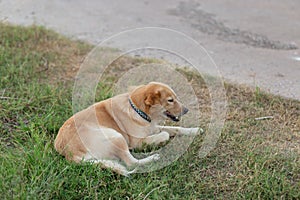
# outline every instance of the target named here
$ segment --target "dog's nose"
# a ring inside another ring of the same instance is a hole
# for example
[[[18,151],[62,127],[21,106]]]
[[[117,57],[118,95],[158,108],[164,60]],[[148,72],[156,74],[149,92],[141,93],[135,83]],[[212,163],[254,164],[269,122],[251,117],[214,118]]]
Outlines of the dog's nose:
[[[182,115],[186,114],[189,110],[188,108],[184,107],[183,107],[182,111]]]

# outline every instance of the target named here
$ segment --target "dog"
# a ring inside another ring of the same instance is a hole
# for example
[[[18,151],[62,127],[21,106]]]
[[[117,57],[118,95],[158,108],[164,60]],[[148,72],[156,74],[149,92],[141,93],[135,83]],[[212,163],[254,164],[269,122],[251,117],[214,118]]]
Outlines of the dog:
[[[101,163],[102,167],[111,169],[121,175],[127,176],[136,170],[129,171],[128,168],[149,163],[150,162],[159,160],[159,154],[155,154],[142,159],[137,159],[130,153],[130,149],[139,148],[144,144],[154,145],[158,145],[167,141],[173,136],[177,134],[182,135],[193,134],[197,134],[199,128],[187,128],[172,126],[159,126],[160,121],[167,119],[178,122],[182,116],[188,113],[188,109],[179,101],[177,96],[173,90],[167,85],[159,82],[150,82],[149,84],[138,86],[129,92],[122,94],[113,97],[97,103],[75,114],[64,123],[60,129],[54,143],[55,149],[68,160],[77,162],[86,161]],[[126,166],[118,162],[120,159]]]

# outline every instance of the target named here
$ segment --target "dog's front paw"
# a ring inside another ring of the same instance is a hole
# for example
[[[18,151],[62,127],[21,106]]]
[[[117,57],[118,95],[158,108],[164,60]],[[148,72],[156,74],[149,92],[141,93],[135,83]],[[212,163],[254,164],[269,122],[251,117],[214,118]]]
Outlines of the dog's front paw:
[[[153,160],[151,161],[156,161],[160,159],[160,155],[158,154],[154,154],[149,157]]]
[[[167,142],[170,138],[170,137],[169,133],[168,133],[164,131],[160,133],[157,135],[158,142],[157,140],[158,145],[160,143],[162,143]]]
[[[205,131],[203,129],[199,127],[194,127],[196,128],[189,128],[188,132],[190,132],[187,134],[192,135],[198,135],[203,133]]]

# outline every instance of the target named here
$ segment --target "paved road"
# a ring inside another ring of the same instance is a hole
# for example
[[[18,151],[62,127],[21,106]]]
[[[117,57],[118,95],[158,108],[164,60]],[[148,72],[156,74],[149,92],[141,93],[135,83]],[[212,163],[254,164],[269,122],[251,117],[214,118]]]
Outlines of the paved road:
[[[253,86],[257,85],[267,91],[287,97],[300,100],[300,6],[300,0],[279,0],[265,1],[255,0],[251,1],[223,0],[182,1],[176,0],[129,0],[125,1],[119,0],[91,0],[87,1],[77,0],[0,0],[0,20],[22,25],[37,24],[44,25],[66,35],[76,38],[83,39],[96,44],[106,38],[121,31],[139,27],[154,26],[165,27],[177,30],[186,34],[198,41],[207,49],[219,68],[224,78],[233,82],[243,83]]]

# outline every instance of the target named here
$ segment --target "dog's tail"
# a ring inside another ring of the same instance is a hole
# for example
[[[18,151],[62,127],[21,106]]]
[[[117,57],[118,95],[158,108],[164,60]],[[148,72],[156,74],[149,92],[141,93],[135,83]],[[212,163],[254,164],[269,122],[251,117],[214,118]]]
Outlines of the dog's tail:
[[[136,171],[136,169],[129,171],[128,172],[127,168],[116,161],[112,160],[104,160],[100,159],[102,160],[94,160],[91,162],[95,163],[100,164],[104,167],[102,168],[109,168],[118,173],[119,174],[123,175],[128,177],[128,176]]]

